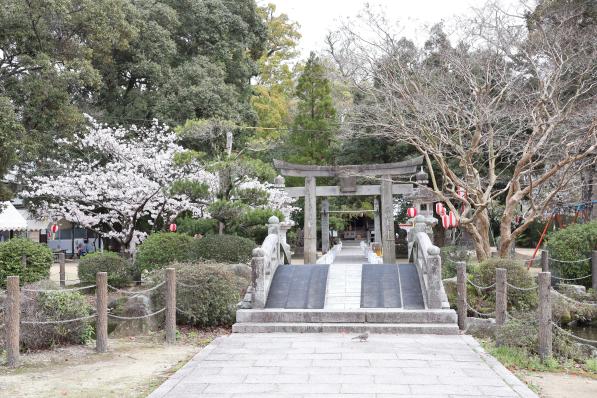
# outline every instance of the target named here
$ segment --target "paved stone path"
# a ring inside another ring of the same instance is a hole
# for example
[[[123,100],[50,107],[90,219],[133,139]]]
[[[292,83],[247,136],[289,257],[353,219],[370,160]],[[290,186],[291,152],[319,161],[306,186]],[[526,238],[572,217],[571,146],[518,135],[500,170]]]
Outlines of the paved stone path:
[[[366,262],[359,244],[361,242],[345,242],[340,252],[337,256],[333,264],[331,264],[328,273],[328,278],[326,294],[325,309],[336,310],[356,309],[360,308],[361,294],[361,272],[362,264]]]
[[[218,338],[194,357],[191,361],[151,394],[149,398],[237,397],[280,398],[351,397],[355,398],[416,397],[454,398],[459,397],[538,397],[496,360],[484,352],[471,336],[403,335],[373,335],[364,343],[351,340],[351,336],[339,334],[234,334]]]

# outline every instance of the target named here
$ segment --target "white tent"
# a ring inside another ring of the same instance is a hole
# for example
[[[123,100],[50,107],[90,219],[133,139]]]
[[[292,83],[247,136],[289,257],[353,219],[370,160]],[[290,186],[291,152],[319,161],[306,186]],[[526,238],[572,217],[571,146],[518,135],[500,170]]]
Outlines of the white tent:
[[[0,231],[26,231],[28,226],[27,221],[11,203],[7,201],[8,202],[0,202]]]

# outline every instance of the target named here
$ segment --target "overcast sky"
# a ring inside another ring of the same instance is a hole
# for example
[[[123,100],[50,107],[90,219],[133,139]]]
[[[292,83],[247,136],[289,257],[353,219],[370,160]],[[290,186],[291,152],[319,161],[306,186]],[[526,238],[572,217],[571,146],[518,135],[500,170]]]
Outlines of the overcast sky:
[[[258,4],[274,3],[277,7],[277,13],[286,13],[291,20],[298,22],[301,26],[300,31],[302,37],[299,47],[303,58],[307,56],[311,50],[319,51],[324,48],[324,39],[327,33],[337,27],[340,21],[349,17],[355,17],[364,7],[367,2],[375,8],[384,10],[384,14],[387,20],[393,22],[399,19],[401,31],[404,35],[417,41],[423,41],[426,37],[425,28],[443,20],[448,21],[459,15],[464,15],[471,12],[471,7],[483,5],[483,0],[342,0],[257,0]],[[513,4],[519,0],[502,0],[502,3]]]

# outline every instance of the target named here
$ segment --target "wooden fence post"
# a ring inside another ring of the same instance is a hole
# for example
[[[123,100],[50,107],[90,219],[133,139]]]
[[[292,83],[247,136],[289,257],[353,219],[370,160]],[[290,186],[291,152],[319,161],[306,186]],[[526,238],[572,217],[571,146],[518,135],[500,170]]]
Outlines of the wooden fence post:
[[[466,267],[466,262],[456,262],[457,272],[457,303],[458,325],[460,330],[465,330],[467,322],[467,304]]]
[[[174,268],[166,268],[166,311],[165,320],[166,342],[169,344],[176,344],[176,273]]]
[[[539,346],[538,348],[539,354],[542,360],[549,358],[552,354],[552,320],[551,297],[550,293],[551,285],[551,272],[541,272],[538,276],[539,307],[538,312],[538,340]]]
[[[59,270],[60,285],[61,287],[65,287],[66,283],[65,268],[65,253],[61,252],[58,254],[59,266],[60,272]]]
[[[549,269],[549,252],[546,250],[542,250],[541,255],[541,264],[542,272],[550,272]]]
[[[593,290],[597,291],[597,250],[593,250],[593,255],[591,259],[591,277]]]
[[[496,284],[495,288],[496,294],[496,303],[495,307],[496,315],[496,326],[502,326],[506,323],[507,301],[507,270],[503,268],[496,268]]]
[[[99,353],[103,353],[107,352],[108,346],[108,322],[107,309],[107,272],[98,272],[96,275],[96,311],[97,315],[96,326],[96,351]]]
[[[5,310],[6,345],[8,367],[13,368],[17,367],[19,363],[19,359],[20,355],[19,351],[20,325],[20,297],[19,276],[8,276],[6,282],[7,288],[6,292],[7,294]]]

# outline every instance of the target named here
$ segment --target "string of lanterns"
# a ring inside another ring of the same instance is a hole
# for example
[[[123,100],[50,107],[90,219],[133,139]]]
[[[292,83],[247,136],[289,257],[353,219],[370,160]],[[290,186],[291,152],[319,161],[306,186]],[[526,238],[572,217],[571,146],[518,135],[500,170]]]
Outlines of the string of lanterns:
[[[454,212],[450,212],[448,213],[442,202],[435,203],[435,209],[436,213],[440,216],[442,222],[442,226],[446,229],[454,228],[458,226],[458,219]],[[410,219],[416,217],[417,213],[417,208],[413,207],[409,207],[407,210],[407,215]]]

